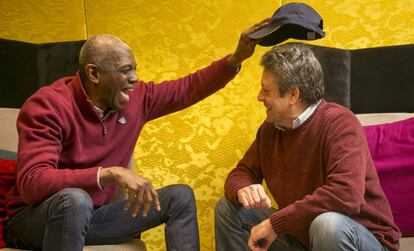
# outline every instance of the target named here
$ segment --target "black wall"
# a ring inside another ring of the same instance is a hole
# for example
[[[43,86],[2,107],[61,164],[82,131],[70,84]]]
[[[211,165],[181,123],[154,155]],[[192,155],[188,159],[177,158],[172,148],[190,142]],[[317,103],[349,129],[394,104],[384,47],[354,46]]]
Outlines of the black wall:
[[[395,112],[414,112],[414,45],[407,45],[382,47],[354,50],[347,50],[318,46],[309,45],[321,63],[325,76],[325,99],[344,105],[356,113]],[[75,74],[78,68],[78,55],[81,47],[85,41],[79,41],[43,44],[36,44],[0,39],[0,107],[12,107],[19,108],[29,96],[42,86],[49,84],[61,77]]]
[[[410,112],[414,112],[414,45],[401,45],[397,46],[382,47],[352,50],[346,50],[317,46],[310,46],[321,63],[325,76],[325,99],[339,103],[349,108],[355,113]]]
[[[42,86],[49,84],[61,77],[65,76],[72,75],[78,70],[78,57],[80,49],[85,41],[78,41],[42,44],[34,44],[10,40],[0,39],[0,107],[4,107],[17,108],[21,107],[26,99]]]

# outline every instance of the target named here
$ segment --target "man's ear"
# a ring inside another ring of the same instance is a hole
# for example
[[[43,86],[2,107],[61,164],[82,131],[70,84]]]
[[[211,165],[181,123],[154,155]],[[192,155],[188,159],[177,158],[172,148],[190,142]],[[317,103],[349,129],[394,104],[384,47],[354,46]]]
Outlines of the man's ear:
[[[86,76],[88,80],[95,84],[98,84],[99,82],[99,74],[98,67],[94,64],[87,64],[85,68]]]
[[[298,87],[294,87],[289,90],[290,97],[289,102],[292,104],[296,104],[300,102],[300,91]]]

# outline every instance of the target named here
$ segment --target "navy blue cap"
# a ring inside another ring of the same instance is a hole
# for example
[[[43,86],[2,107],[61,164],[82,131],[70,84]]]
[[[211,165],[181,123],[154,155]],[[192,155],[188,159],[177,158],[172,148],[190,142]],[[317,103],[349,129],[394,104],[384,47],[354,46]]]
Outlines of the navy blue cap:
[[[313,40],[321,38],[325,36],[323,29],[323,21],[320,15],[310,6],[304,3],[293,2],[283,5],[279,8],[276,11],[271,18],[268,25],[257,31],[249,35],[249,38],[254,39],[260,39],[258,44],[264,46],[271,46],[282,42],[289,38],[293,38],[303,40]]]

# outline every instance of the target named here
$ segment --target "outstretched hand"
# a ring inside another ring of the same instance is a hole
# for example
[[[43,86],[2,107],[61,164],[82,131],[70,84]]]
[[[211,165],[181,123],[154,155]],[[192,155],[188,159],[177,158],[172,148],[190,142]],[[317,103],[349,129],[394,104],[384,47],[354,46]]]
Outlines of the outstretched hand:
[[[116,167],[102,168],[100,175],[100,182],[104,185],[110,182],[114,182],[129,196],[125,204],[124,209],[125,211],[132,207],[132,211],[131,213],[133,217],[137,216],[143,204],[143,209],[142,211],[143,217],[147,216],[150,209],[151,203],[153,203],[156,210],[159,211],[161,210],[157,192],[156,191],[149,180],[142,176],[136,174],[132,171],[128,169],[123,167],[115,166]]]
[[[249,34],[250,34],[257,31],[266,26],[269,22],[269,18],[267,18],[262,21],[258,23],[246,30],[242,32],[236,50],[229,58],[229,63],[235,67],[236,68],[246,59],[253,55],[256,46],[258,42],[258,40],[251,39],[249,38]]]

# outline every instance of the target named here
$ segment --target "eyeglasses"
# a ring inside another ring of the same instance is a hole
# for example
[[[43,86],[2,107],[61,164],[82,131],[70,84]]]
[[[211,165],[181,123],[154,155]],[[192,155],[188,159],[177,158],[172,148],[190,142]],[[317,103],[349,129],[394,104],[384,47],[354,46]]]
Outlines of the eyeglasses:
[[[262,86],[259,92],[259,95],[267,96],[266,97],[271,95],[271,93],[279,91],[275,89],[264,89]]]

